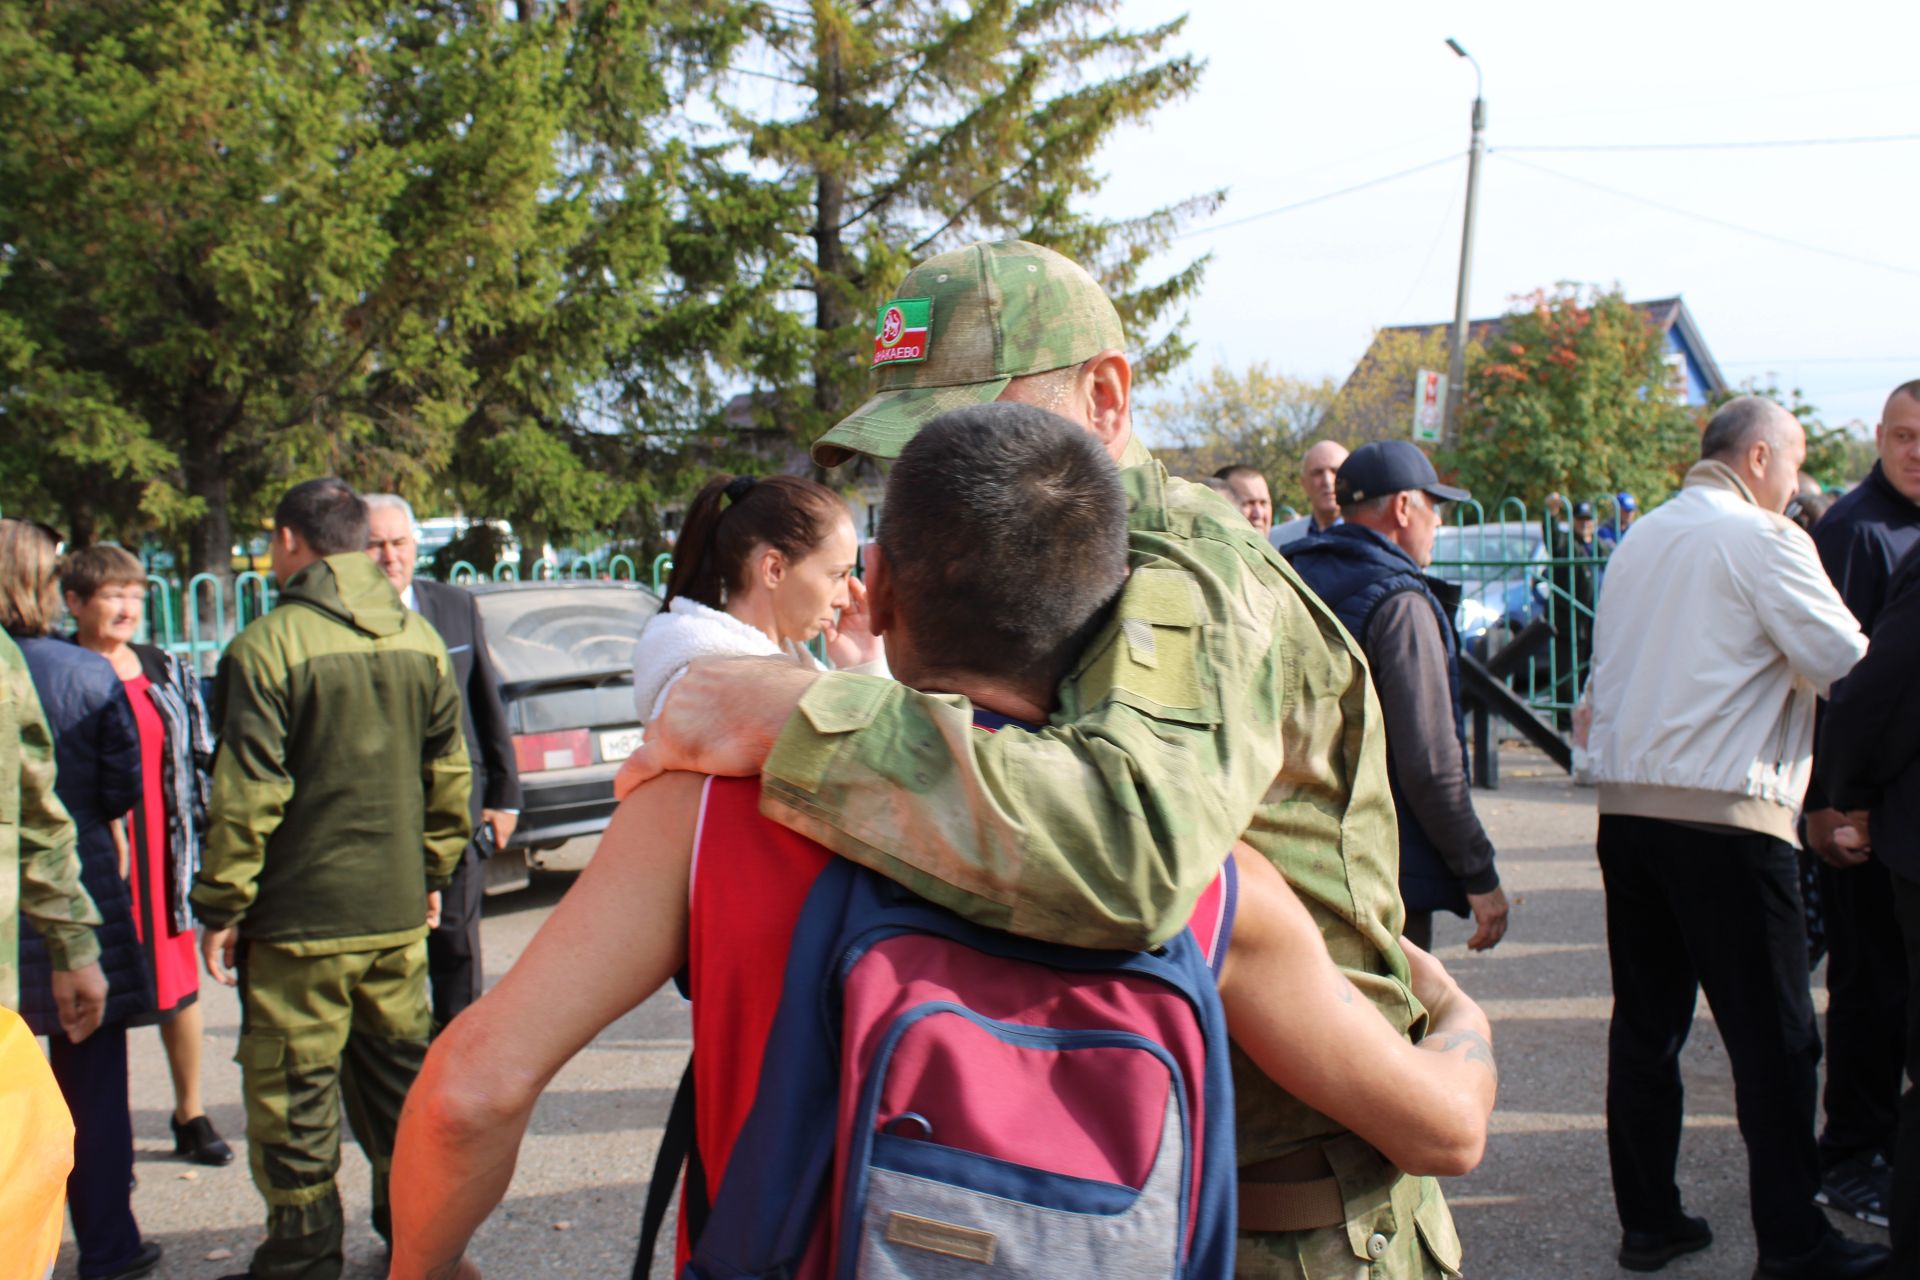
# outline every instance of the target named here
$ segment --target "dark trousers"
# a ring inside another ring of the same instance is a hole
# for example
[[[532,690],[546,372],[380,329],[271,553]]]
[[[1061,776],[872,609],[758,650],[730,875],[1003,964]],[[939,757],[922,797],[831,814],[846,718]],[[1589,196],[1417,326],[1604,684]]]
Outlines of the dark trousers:
[[[1407,910],[1402,932],[1403,936],[1423,950],[1432,951],[1433,917],[1435,912]]]
[[[1829,950],[1827,984],[1830,995],[1826,1043],[1825,1127],[1820,1136],[1821,1158],[1828,1164],[1850,1156],[1880,1154],[1892,1158],[1903,1064],[1908,984],[1908,965],[1895,912],[1892,877],[1883,863],[1872,859],[1859,867],[1840,869],[1822,864],[1819,872]]]
[[[133,1137],[129,1106],[126,1025],[118,1023],[102,1026],[77,1045],[59,1033],[49,1037],[49,1065],[71,1112],[75,1130],[74,1165],[67,1182],[68,1202],[79,1252],[80,1277],[110,1274],[131,1264],[143,1243],[130,1203],[133,1174]]]
[[[481,921],[484,901],[485,869],[475,847],[469,845],[442,897],[440,924],[428,935],[428,971],[432,1004],[433,1028],[436,1033],[483,994],[484,969],[481,942]]]
[[[1920,999],[1911,999],[1906,1012],[1905,1061],[1908,1084],[1899,1105],[1899,1122],[1890,1213],[1893,1258],[1885,1274],[1889,1276],[1920,1276]],[[1908,974],[1920,974],[1920,881],[1897,874],[1891,875],[1897,920],[1903,935]]]
[[[1820,1046],[1809,986],[1795,851],[1783,841],[1757,834],[1713,833],[1655,819],[1602,815],[1597,847],[1604,881],[1614,1006],[1609,1035],[1606,1108],[1609,1154],[1619,1220],[1627,1230],[1656,1232],[1672,1228],[1683,1210],[1675,1176],[1684,1105],[1679,1056],[1691,1028],[1698,991],[1704,989],[1732,1065],[1739,1127],[1748,1151],[1750,1206],[1760,1253],[1768,1257],[1796,1256],[1814,1248],[1831,1229],[1813,1202],[1820,1174],[1813,1128]]]

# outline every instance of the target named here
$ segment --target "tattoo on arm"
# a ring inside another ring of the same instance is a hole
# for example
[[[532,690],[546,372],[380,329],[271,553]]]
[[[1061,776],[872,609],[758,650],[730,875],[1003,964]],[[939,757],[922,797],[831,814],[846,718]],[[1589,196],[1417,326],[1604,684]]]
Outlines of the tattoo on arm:
[[[1466,1048],[1466,1061],[1483,1063],[1497,1078],[1497,1067],[1491,1047],[1488,1041],[1476,1032],[1468,1031],[1457,1031],[1430,1036],[1421,1042],[1422,1047],[1431,1047],[1434,1051],[1445,1053],[1458,1048]]]

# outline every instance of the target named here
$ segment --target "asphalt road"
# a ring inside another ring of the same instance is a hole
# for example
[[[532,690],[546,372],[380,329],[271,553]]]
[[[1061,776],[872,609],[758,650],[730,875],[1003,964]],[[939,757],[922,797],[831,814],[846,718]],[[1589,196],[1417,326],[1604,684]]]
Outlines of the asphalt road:
[[[1607,1174],[1602,1110],[1605,1036],[1610,1000],[1599,873],[1592,854],[1593,792],[1574,789],[1542,756],[1516,751],[1505,756],[1504,788],[1475,796],[1497,846],[1515,917],[1506,940],[1486,958],[1466,955],[1467,924],[1442,916],[1435,933],[1440,954],[1493,1017],[1503,1085],[1486,1161],[1447,1188],[1466,1247],[1466,1274],[1489,1280],[1563,1280],[1625,1276],[1612,1262],[1618,1236]],[[689,1046],[687,1012],[676,996],[663,992],[618,1022],[561,1073],[535,1113],[509,1197],[477,1236],[473,1253],[488,1276],[624,1277],[628,1274],[642,1195],[663,1118]],[[238,1070],[231,1062],[239,1025],[231,992],[203,984],[209,1032],[204,1084],[214,1122],[242,1154],[233,1166],[210,1171],[170,1156],[170,1087],[157,1032],[135,1031],[130,1052],[139,1184],[133,1204],[145,1231],[168,1251],[158,1275],[183,1280],[218,1276],[244,1268],[264,1215],[246,1170]],[[1731,1082],[1720,1043],[1704,1007],[1685,1055],[1689,1115],[1682,1151],[1682,1183],[1690,1210],[1710,1218],[1718,1243],[1664,1273],[1689,1280],[1749,1275],[1755,1259],[1746,1202],[1744,1153],[1734,1121]],[[520,953],[569,882],[558,876],[537,878],[531,890],[491,901],[483,928],[489,973],[496,976]],[[343,1147],[341,1183],[349,1215],[349,1277],[381,1276],[383,1248],[369,1226],[367,1163],[350,1142]],[[1837,1218],[1848,1233],[1884,1241],[1885,1233]],[[54,1275],[76,1276],[70,1240]]]

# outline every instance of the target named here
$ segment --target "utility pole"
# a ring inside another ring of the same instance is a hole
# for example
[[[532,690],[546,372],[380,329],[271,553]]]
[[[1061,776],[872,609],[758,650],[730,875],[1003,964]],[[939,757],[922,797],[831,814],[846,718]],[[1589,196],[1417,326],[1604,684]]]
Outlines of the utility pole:
[[[1476,96],[1473,104],[1469,167],[1455,313],[1450,345],[1447,400],[1442,440],[1452,440],[1457,436],[1465,383],[1465,348],[1469,323],[1469,294],[1480,163],[1484,153],[1485,108],[1481,70],[1477,61],[1454,39],[1450,37],[1445,41],[1455,54],[1471,62],[1476,72]]]

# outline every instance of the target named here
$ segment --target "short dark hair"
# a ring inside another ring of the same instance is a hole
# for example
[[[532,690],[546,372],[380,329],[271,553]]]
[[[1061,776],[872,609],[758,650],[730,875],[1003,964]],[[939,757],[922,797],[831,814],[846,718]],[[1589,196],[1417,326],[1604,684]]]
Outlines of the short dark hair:
[[[1889,394],[1888,401],[1889,405],[1894,398],[1903,395],[1916,401],[1920,401],[1920,379],[1913,379],[1898,386]]]
[[[275,529],[292,529],[317,555],[326,556],[352,551],[366,551],[369,539],[367,505],[353,489],[338,477],[324,477],[299,483],[289,489],[276,506],[273,519]]]
[[[1054,413],[1018,402],[994,402],[948,411],[924,427],[899,455],[889,477],[878,540],[886,555],[898,609],[912,629],[916,652],[936,670],[1001,678],[1049,696],[1103,621],[1127,574],[1127,504],[1117,468],[1091,433]]]
[[[140,561],[124,548],[110,544],[99,544],[77,549],[67,554],[60,567],[60,585],[62,591],[77,596],[83,603],[90,600],[98,590],[107,586],[146,585],[147,575]]]
[[[1251,465],[1242,463],[1236,463],[1221,467],[1213,473],[1213,478],[1225,482],[1229,482],[1241,476],[1250,476],[1265,479],[1265,473]]]
[[[1785,411],[1774,401],[1758,395],[1743,395],[1730,400],[1713,414],[1703,431],[1700,455],[1702,459],[1726,459],[1739,455],[1758,438],[1772,439],[1774,426]]]

